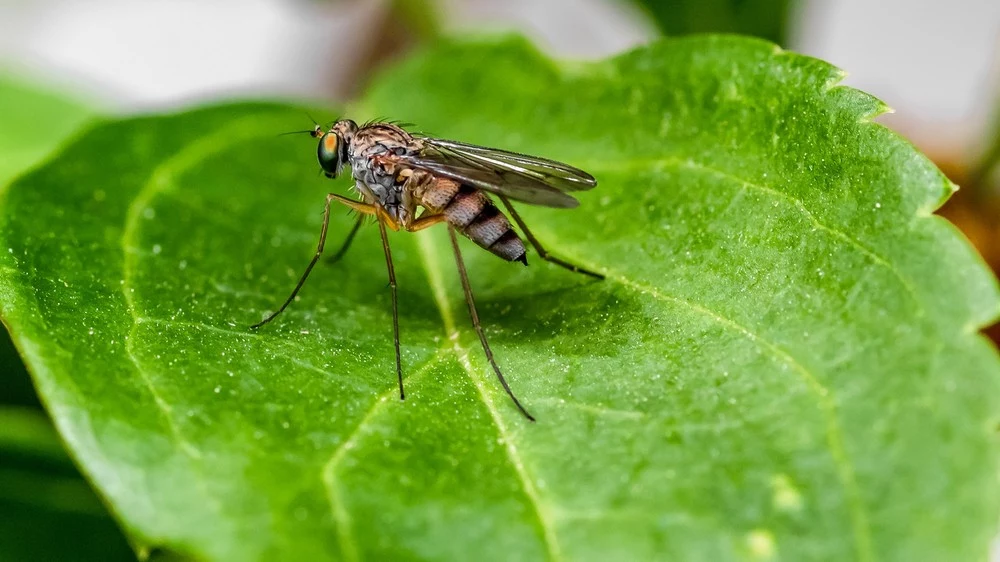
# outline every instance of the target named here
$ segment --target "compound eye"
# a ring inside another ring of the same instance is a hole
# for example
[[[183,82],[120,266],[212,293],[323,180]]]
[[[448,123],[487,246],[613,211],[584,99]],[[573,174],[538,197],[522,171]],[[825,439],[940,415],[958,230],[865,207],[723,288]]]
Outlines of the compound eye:
[[[339,158],[340,154],[340,139],[336,134],[327,132],[320,139],[317,154],[319,162],[322,168],[328,173],[336,175],[340,166]]]

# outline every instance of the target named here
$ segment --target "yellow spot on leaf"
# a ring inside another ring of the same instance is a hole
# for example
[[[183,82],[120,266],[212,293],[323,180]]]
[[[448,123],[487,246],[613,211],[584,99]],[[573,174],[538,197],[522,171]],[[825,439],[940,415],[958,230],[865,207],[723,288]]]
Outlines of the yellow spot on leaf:
[[[771,482],[773,493],[773,503],[776,508],[783,511],[799,511],[802,507],[802,494],[787,475],[783,474],[778,474],[773,477]]]
[[[746,535],[746,543],[750,553],[755,558],[761,560],[768,560],[774,557],[776,550],[776,544],[774,536],[770,531],[761,529],[755,529]]]

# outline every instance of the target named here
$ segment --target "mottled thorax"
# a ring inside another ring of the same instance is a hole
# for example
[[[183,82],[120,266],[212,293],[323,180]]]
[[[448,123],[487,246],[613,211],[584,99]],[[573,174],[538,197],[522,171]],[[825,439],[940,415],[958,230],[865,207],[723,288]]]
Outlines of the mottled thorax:
[[[380,123],[362,127],[353,132],[350,143],[349,158],[354,179],[359,183],[358,187],[362,194],[372,198],[394,217],[400,217],[399,208],[403,201],[402,181],[398,174],[400,170],[394,160],[417,150],[416,142],[410,134],[396,125],[385,123]]]

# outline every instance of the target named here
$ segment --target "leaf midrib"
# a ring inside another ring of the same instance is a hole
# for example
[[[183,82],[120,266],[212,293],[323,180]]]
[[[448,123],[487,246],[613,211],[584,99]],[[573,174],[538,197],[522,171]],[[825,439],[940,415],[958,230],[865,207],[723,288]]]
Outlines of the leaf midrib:
[[[450,307],[447,290],[443,278],[436,248],[430,238],[430,232],[418,233],[418,242],[423,265],[448,338],[452,343],[456,357],[477,390],[497,430],[498,434],[522,488],[536,514],[550,560],[560,562],[563,558],[552,518],[551,510],[542,502],[537,488],[528,474],[518,449],[492,398],[486,390],[481,377],[475,374],[469,358],[469,351],[461,346],[460,335]]]

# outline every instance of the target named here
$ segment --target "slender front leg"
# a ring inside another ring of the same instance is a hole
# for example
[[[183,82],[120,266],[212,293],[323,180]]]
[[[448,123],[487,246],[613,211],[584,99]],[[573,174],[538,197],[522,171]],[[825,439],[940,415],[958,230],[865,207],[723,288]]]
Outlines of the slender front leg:
[[[397,374],[401,400],[405,400],[401,362],[399,330],[397,292],[397,286],[388,238],[386,226],[381,214],[378,214],[379,219],[378,221],[387,268],[391,293],[393,328]]]
[[[363,202],[357,201],[341,195],[331,193],[326,197],[337,201],[363,214],[370,215],[376,215],[379,209],[375,205]]]
[[[473,325],[478,335],[485,354],[496,375],[506,392],[523,415],[533,423],[536,419],[525,409],[513,393],[496,362],[480,323],[467,273],[458,243],[454,228],[449,225],[449,233],[466,300]]]
[[[331,193],[327,195],[320,235],[316,251],[314,255],[292,292],[279,308],[279,309],[260,322],[253,325],[249,329],[256,329],[271,321],[284,311],[297,295],[317,262],[320,258],[324,249],[330,217],[331,202],[337,201],[345,204],[365,214],[371,214],[375,212],[374,207],[353,201],[336,194]]]
[[[576,272],[599,279],[605,279],[605,275],[581,267],[551,255],[548,252],[534,236],[528,228],[507,198],[503,196],[498,196],[510,214],[536,251],[541,259],[560,266],[571,271]]]

